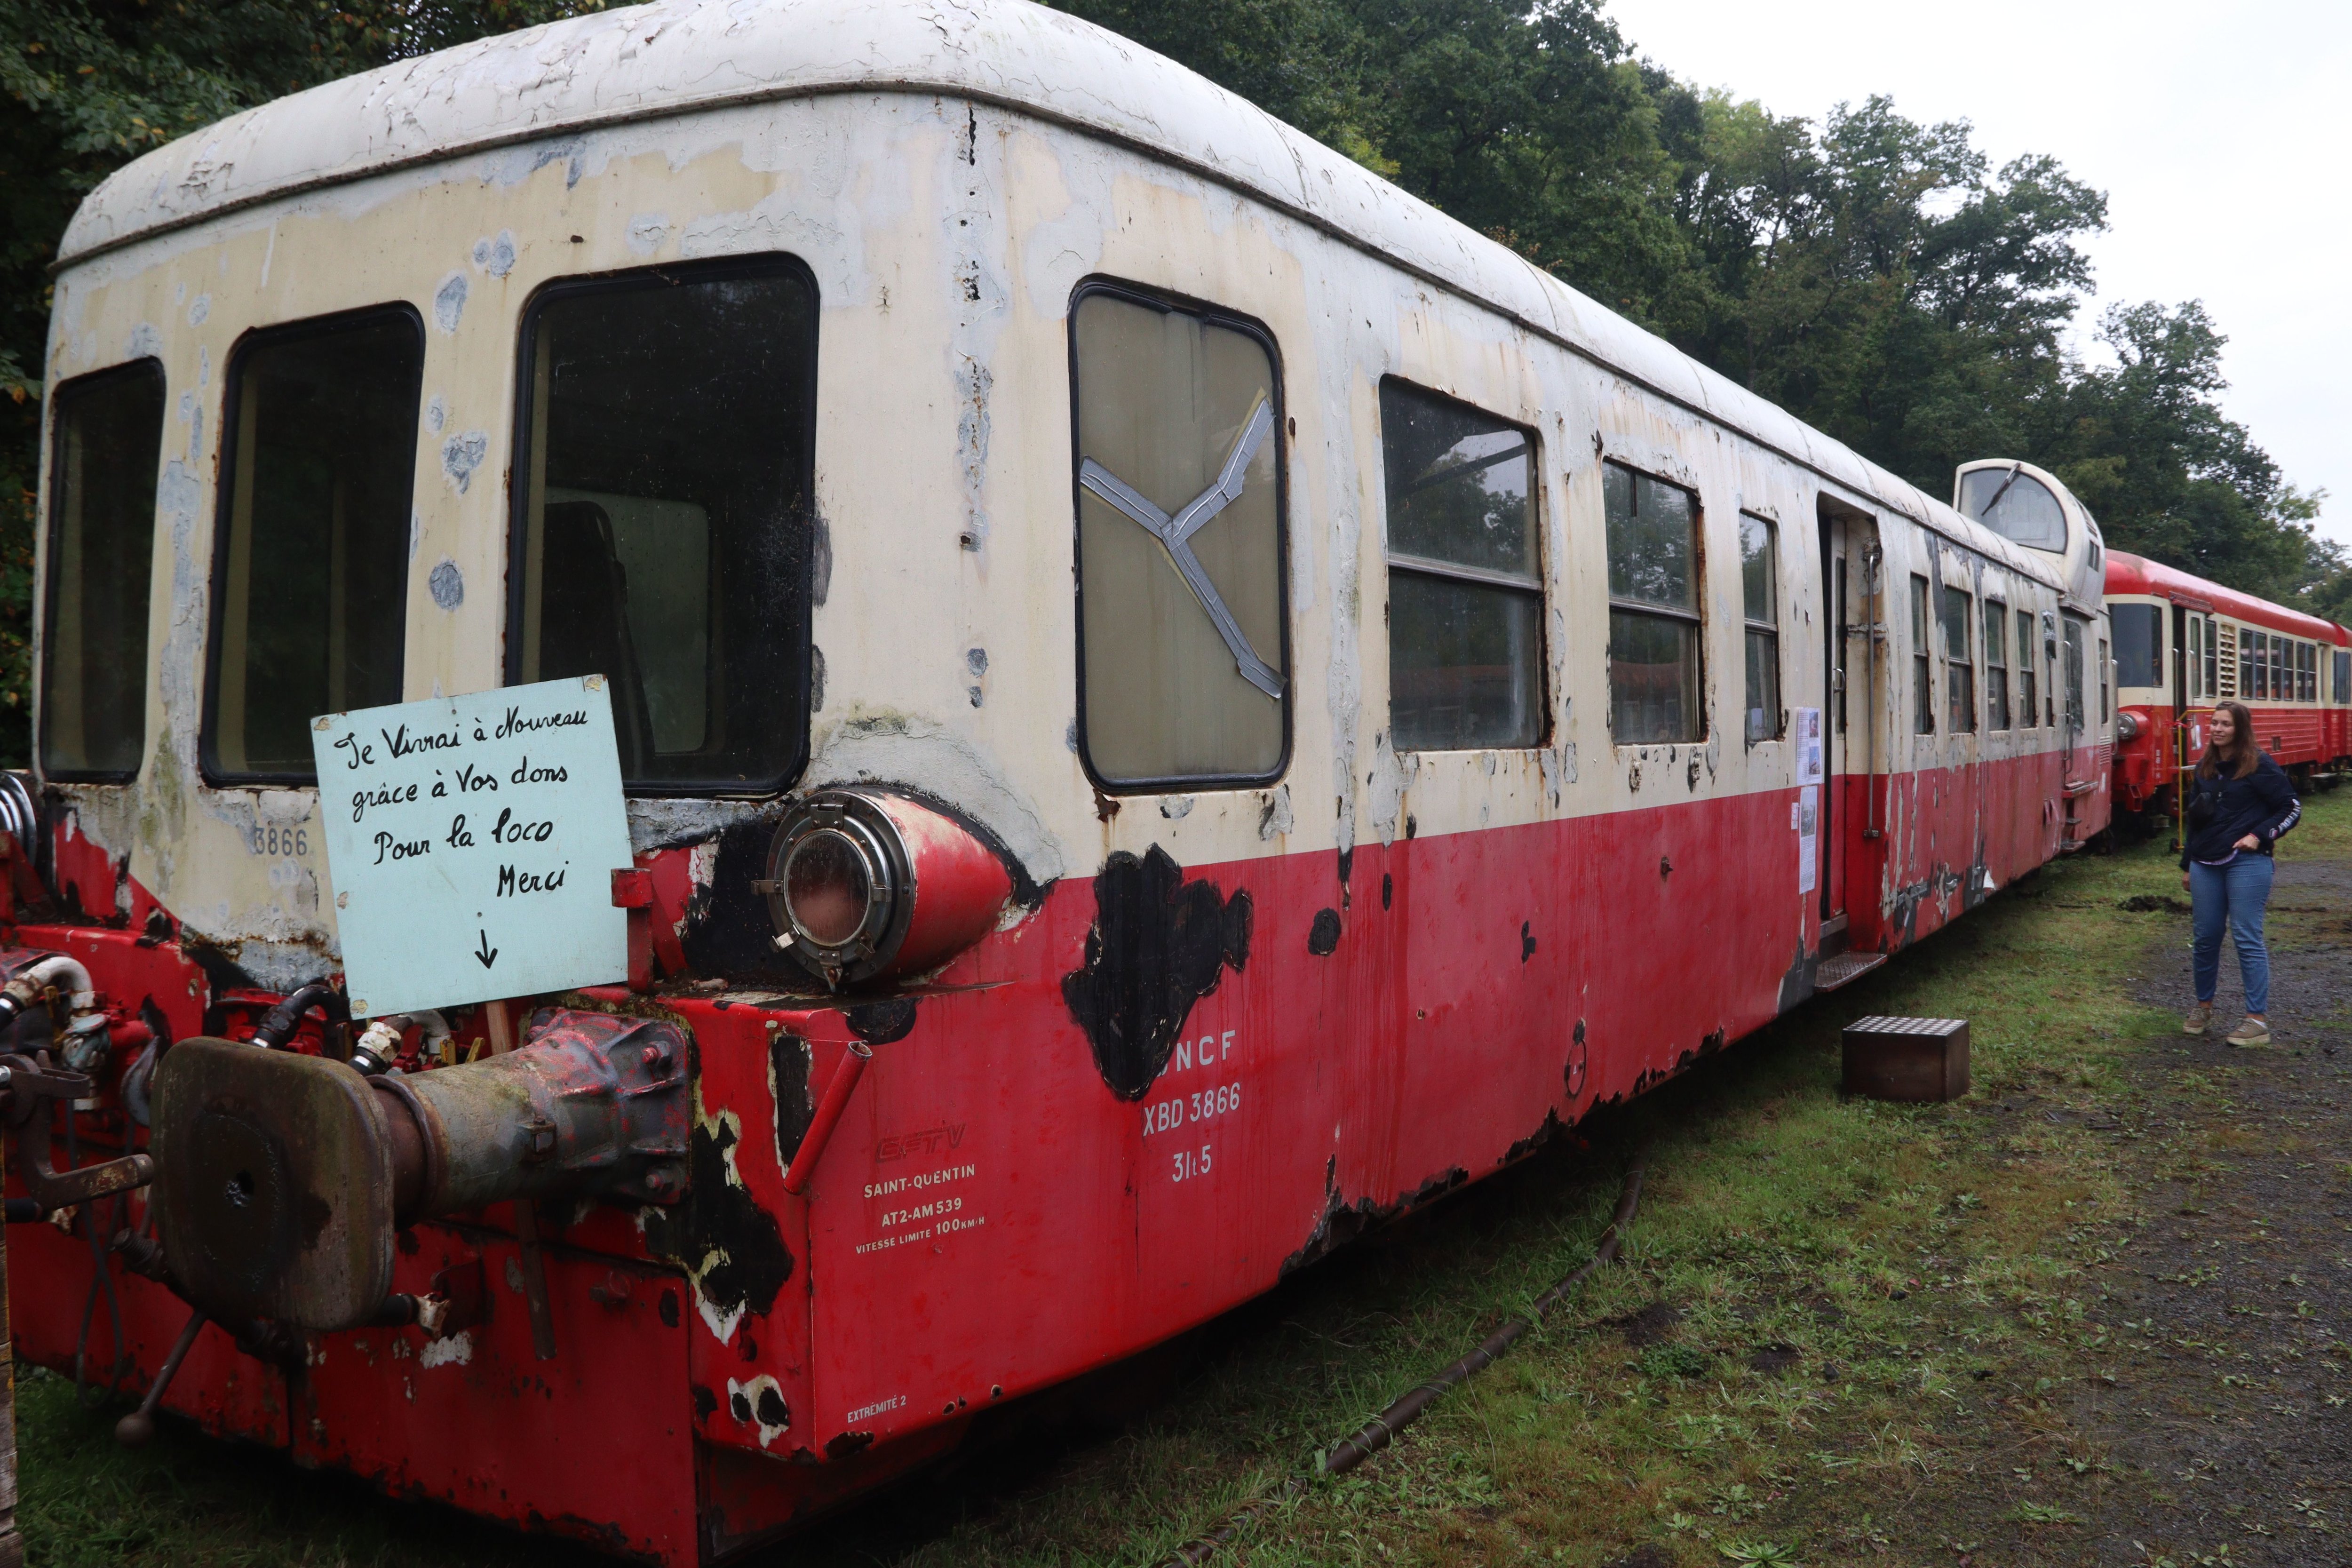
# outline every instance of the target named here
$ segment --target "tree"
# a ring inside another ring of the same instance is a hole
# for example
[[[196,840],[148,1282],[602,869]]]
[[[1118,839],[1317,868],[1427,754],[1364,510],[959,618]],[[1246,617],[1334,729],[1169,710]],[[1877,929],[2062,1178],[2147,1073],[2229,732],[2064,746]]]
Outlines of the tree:
[[[361,69],[557,16],[602,8],[603,0],[342,0],[331,6],[309,0],[0,0],[0,763],[21,766],[29,753],[30,605],[41,365],[51,299],[47,268],[76,205],[109,174],[141,153],[250,106]]]

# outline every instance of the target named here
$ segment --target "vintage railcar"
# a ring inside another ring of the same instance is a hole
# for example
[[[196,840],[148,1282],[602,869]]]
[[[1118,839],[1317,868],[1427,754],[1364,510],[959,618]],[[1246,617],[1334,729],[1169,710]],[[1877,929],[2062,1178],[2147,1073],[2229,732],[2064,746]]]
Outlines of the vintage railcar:
[[[2204,717],[2220,700],[2242,700],[2252,713],[2258,742],[2303,784],[2352,764],[2352,634],[2340,625],[2280,605],[2136,555],[2111,552],[2105,571],[2120,707],[2116,738],[2115,792],[2120,809],[2172,812],[2184,770],[2193,767],[2205,744]]]
[[[1471,1182],[1926,935],[2106,824],[2113,705],[2096,525],[2053,479],[2008,463],[1962,471],[1956,509],[1919,492],[1331,152],[1160,58],[1021,1],[720,4],[670,0],[464,47],[277,101],[144,156],[86,201],[62,246],[48,356],[37,776],[20,802],[5,1013],[26,1051],[47,1038],[85,1159],[117,1158],[58,1226],[14,1229],[18,1352],[51,1365],[110,1359],[108,1310],[83,1326],[104,1268],[142,1383],[180,1346],[163,1408],[392,1488],[671,1564],[717,1560],[941,1454],[988,1408],[1160,1342],[1263,1290],[1370,1222]],[[635,865],[614,878],[633,940],[628,984],[392,1019],[348,1020],[307,727],[317,714],[592,672],[612,684]],[[18,1128],[19,1194],[61,1194],[34,1140]]]

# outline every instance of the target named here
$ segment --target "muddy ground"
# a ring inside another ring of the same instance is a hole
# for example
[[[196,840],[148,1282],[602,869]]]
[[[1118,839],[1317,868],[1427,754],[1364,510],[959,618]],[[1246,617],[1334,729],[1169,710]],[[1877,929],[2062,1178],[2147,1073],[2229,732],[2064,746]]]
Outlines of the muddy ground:
[[[2136,1244],[2091,1276],[2106,1297],[2097,1316],[2112,1336],[2111,1366],[2086,1381],[2072,1412],[2082,1431],[2141,1484],[2111,1490],[2092,1515],[2100,1563],[2200,1562],[2227,1547],[2231,1562],[2317,1567],[2352,1562],[2352,863],[2298,859],[2283,857],[2272,901],[2273,1047],[2231,1049],[2220,1037],[2243,1011],[2236,961],[2225,940],[2215,1028],[2202,1039],[2175,1034],[2149,1040],[2137,1076],[2140,1107],[2119,1115],[2115,1133],[2139,1200]],[[2191,995],[2185,914],[2151,947],[2140,999],[2175,1008]]]

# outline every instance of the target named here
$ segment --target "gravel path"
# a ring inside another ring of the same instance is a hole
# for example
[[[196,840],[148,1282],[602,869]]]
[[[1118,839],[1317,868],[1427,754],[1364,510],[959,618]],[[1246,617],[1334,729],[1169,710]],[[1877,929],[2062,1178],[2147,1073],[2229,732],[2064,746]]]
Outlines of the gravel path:
[[[2272,902],[2273,1048],[2233,1050],[2221,1041],[2243,1007],[2233,953],[2226,945],[2212,1035],[2152,1039],[2140,1069],[2144,1112],[2126,1115],[2116,1128],[2145,1223],[2122,1258],[2095,1272],[2103,1319],[2119,1324],[2110,1384],[2095,1377],[2074,1413],[2079,1429],[2140,1484],[2116,1486],[2092,1522],[2099,1563],[2346,1564],[2352,1557],[2352,862],[2282,858]],[[2179,1010],[2191,995],[2185,914],[2151,951],[2139,999]]]

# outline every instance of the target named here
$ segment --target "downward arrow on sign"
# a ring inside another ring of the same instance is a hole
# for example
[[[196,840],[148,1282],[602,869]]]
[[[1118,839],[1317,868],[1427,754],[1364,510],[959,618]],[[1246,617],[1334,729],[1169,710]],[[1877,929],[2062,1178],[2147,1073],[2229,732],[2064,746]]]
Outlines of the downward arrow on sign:
[[[487,970],[493,965],[499,950],[490,947],[488,942],[486,930],[480,931],[480,945],[474,954]]]

